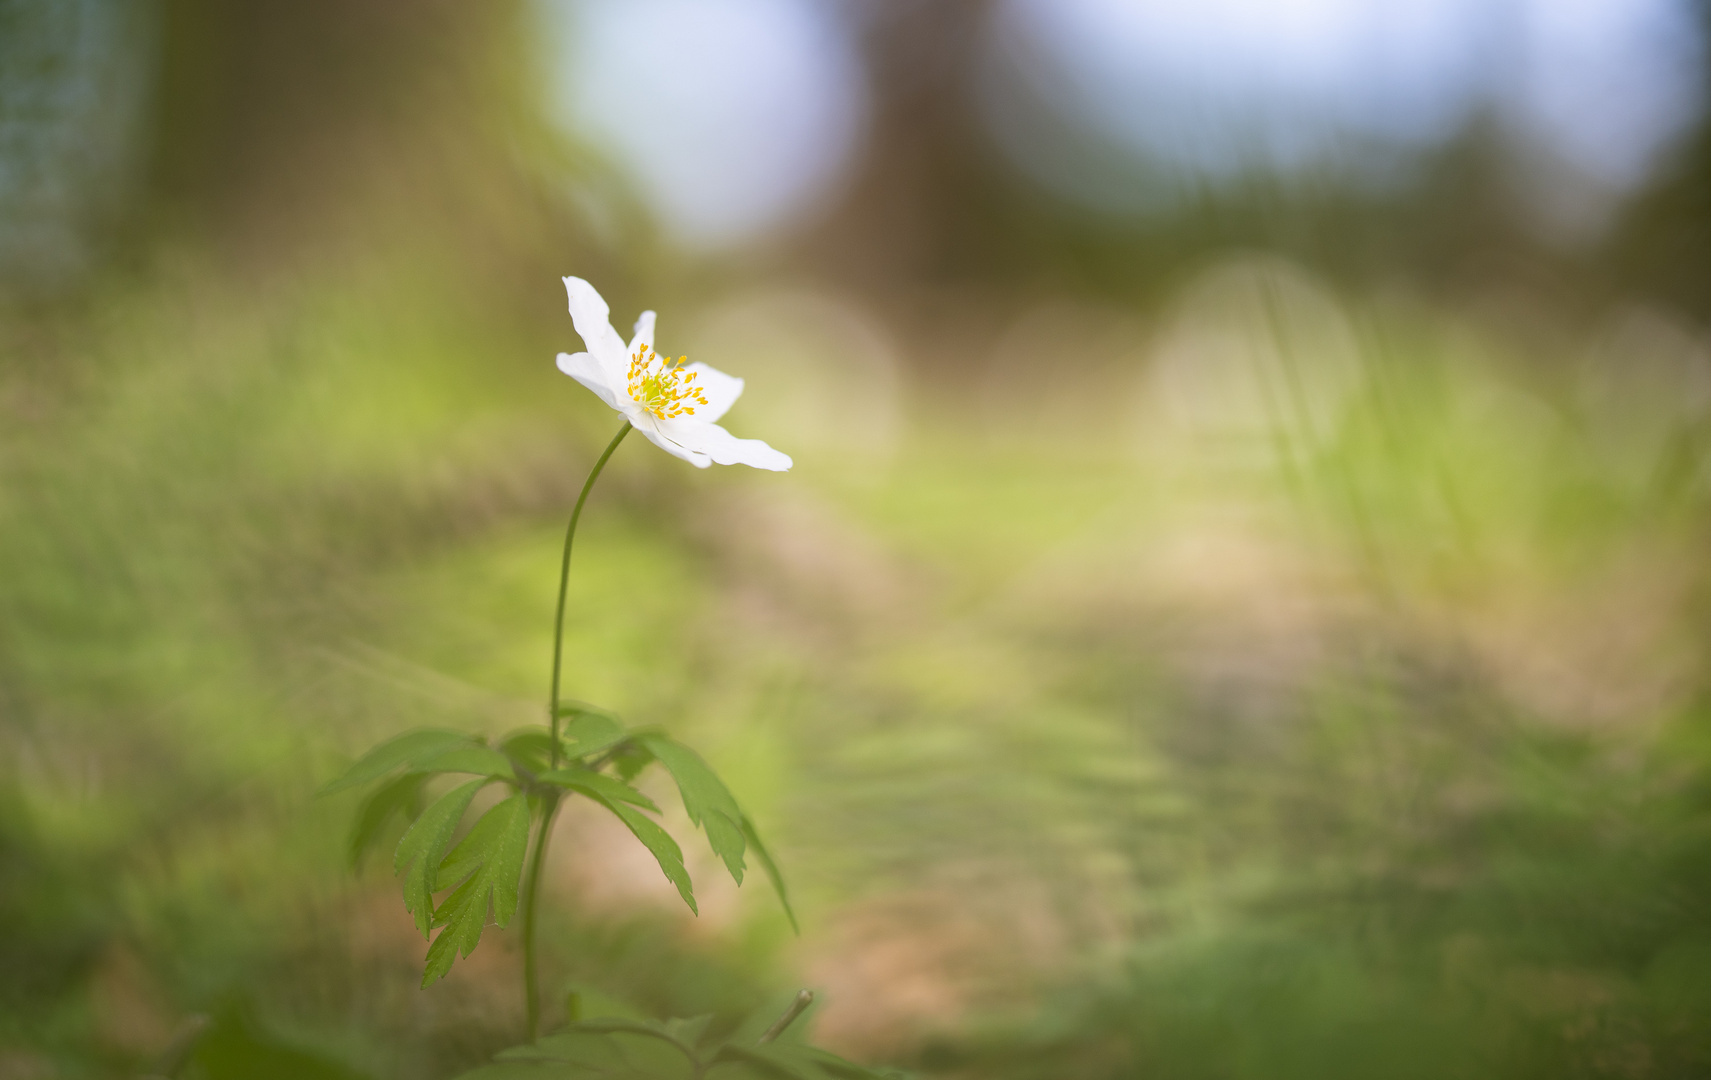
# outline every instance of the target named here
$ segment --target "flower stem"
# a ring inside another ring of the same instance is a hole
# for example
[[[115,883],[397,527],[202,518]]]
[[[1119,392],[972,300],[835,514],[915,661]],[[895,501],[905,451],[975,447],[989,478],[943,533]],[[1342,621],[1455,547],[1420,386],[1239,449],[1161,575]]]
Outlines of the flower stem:
[[[540,825],[528,873],[528,882],[524,896],[522,940],[524,963],[524,982],[528,1037],[531,1042],[539,1037],[540,1008],[536,972],[536,954],[534,946],[538,890],[545,854],[559,802],[557,793],[550,793],[545,796]]]
[[[559,695],[562,655],[562,645],[568,576],[574,537],[584,505],[592,488],[612,454],[633,427],[626,420],[594,465],[583,487],[569,520],[563,547],[555,620],[551,684],[548,708],[552,736],[550,751],[552,768],[557,769],[559,758]]]
[[[633,426],[626,420],[594,464],[576,502],[567,527],[563,548],[555,618],[552,669],[548,711],[551,734],[550,745],[551,768],[557,769],[560,757],[559,720],[559,695],[562,660],[562,643],[569,569],[575,533],[587,498],[609,459]],[[529,1039],[533,1041],[539,1034],[540,1009],[536,974],[535,937],[538,889],[552,827],[559,803],[557,792],[545,795],[524,897],[523,918],[524,986]]]
[[[773,1042],[811,1005],[814,999],[814,992],[804,988],[797,995],[787,1009],[758,1039],[758,1043],[765,1044]]]

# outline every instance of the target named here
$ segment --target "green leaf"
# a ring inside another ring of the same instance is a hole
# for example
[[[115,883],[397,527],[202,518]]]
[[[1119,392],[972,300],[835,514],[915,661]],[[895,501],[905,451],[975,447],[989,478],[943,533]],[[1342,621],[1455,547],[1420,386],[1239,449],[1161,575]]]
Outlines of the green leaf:
[[[676,1043],[676,1039],[657,1021],[615,1017],[598,1017],[574,1022],[561,1029],[561,1033],[609,1034],[624,1033],[641,1035]]]
[[[693,750],[661,735],[645,734],[637,739],[671,772],[678,785],[685,808],[692,822],[703,828],[713,849],[722,859],[736,882],[740,885],[743,879],[746,841],[742,827],[743,815],[734,798],[719,778]]]
[[[477,1067],[457,1075],[453,1080],[558,1080],[562,1077],[583,1077],[594,1076],[607,1080],[606,1075],[599,1072],[591,1073],[580,1068],[573,1072],[546,1071],[532,1061],[500,1061]]]
[[[612,763],[619,777],[628,782],[634,779],[644,768],[656,759],[649,749],[626,737],[613,751]]]
[[[633,804],[656,813],[660,812],[658,807],[648,796],[627,784],[608,776],[585,769],[561,769],[540,775],[539,780],[572,790],[579,791],[594,797]]]
[[[857,1064],[818,1047],[802,1046],[798,1052],[815,1063],[823,1073],[835,1080],[909,1080],[909,1074],[892,1068],[873,1069]]]
[[[587,713],[578,716],[561,729],[561,739],[564,743],[564,754],[570,758],[581,758],[602,752],[624,741],[630,734],[614,719],[602,713]]]
[[[576,1032],[611,1035],[622,1034],[642,1036],[670,1043],[692,1060],[695,1060],[692,1044],[687,1044],[676,1035],[670,1023],[665,1024],[652,1020],[636,1020],[620,1017],[600,1017],[576,1022],[561,1030],[566,1033]]]
[[[699,1080],[698,1059],[678,1045],[621,1033],[612,1037],[622,1048],[627,1068],[611,1076],[613,1080]],[[603,1075],[600,1080],[609,1080]]]
[[[540,1039],[531,1044],[506,1049],[496,1055],[497,1061],[551,1061],[568,1063],[604,1072],[614,1071],[625,1067],[626,1061],[620,1046],[608,1032],[568,1029]]]
[[[447,973],[460,953],[466,958],[478,944],[488,918],[490,904],[496,924],[503,929],[517,911],[520,893],[520,880],[527,848],[532,817],[528,796],[518,792],[489,809],[438,868],[438,880],[448,882],[467,877],[434,912],[433,924],[445,927],[429,948],[423,982],[424,988]]]
[[[600,1077],[635,1077],[639,1078],[686,1077],[691,1073],[698,1075],[699,1060],[693,1048],[675,1035],[673,1026],[649,1020],[633,1020],[622,1018],[599,1018],[576,1022],[530,1047],[517,1047],[498,1054],[500,1060],[574,1063],[578,1066],[597,1069]]]
[[[514,831],[523,836],[526,848],[527,825],[530,817],[526,796],[518,793],[496,804],[478,819],[473,827],[442,861],[437,871],[436,880],[439,888],[457,885],[500,853],[507,850]],[[515,905],[514,901],[508,908],[502,906],[496,918],[500,927],[505,926]]]
[[[395,813],[401,813],[408,819],[419,809],[422,788],[428,778],[424,773],[408,772],[381,786],[365,799],[358,814],[349,840],[348,857],[352,870],[357,867],[366,851],[376,840],[380,831]]]
[[[457,1075],[453,1080],[659,1080],[631,1069],[621,1057],[612,1067],[597,1067],[551,1059],[526,1059],[500,1060]]]
[[[458,1080],[526,1080],[530,1077],[598,1077],[602,1080],[645,1080],[697,1076],[752,1080],[906,1080],[904,1074],[869,1069],[818,1048],[795,1042],[749,1045],[755,1031],[739,1032],[704,1052],[697,1051],[711,1017],[660,1021],[605,1017],[572,1022],[553,1035],[498,1052],[495,1065],[462,1075]],[[746,1028],[766,1022],[757,1016]]]
[[[733,1044],[726,1044],[712,1058],[712,1064],[739,1064],[750,1068],[764,1076],[781,1080],[824,1080],[823,1075],[808,1063],[785,1051],[769,1047],[751,1048]]]
[[[780,869],[761,839],[758,832],[751,819],[744,815],[741,820],[741,827],[761,864],[782,905],[794,932],[800,935],[800,928],[788,895],[787,888]]]
[[[876,1072],[820,1049],[799,1044],[775,1044],[748,1048],[734,1042],[723,1045],[711,1060],[713,1064],[735,1063],[749,1067],[763,1075],[781,1080],[886,1080],[891,1074]]]
[[[535,773],[544,771],[550,767],[551,737],[549,731],[543,727],[535,726],[517,730],[506,735],[499,745],[500,750],[515,762]]]
[[[485,777],[470,781],[446,793],[424,811],[401,839],[395,853],[394,872],[405,872],[403,888],[405,907],[414,915],[418,930],[427,938],[431,927],[433,909],[432,894],[436,889],[435,879],[442,852],[475,793],[491,781]]]
[[[423,729],[404,733],[374,747],[341,776],[323,787],[318,794],[326,796],[369,782],[402,765],[408,764],[463,744],[475,745],[474,738],[464,733],[435,729]]]
[[[664,1030],[683,1046],[693,1048],[699,1044],[709,1024],[713,1018],[713,1014],[709,1013],[690,1018],[672,1018],[664,1022]]]
[[[515,772],[511,762],[505,755],[491,748],[473,742],[469,745],[451,747],[412,761],[412,769],[427,772],[449,772],[472,773],[515,780]]]
[[[615,722],[619,719],[615,712],[584,702],[567,699],[560,701],[555,710],[556,715],[560,717],[599,717]]]
[[[672,837],[659,825],[632,807],[588,789],[586,793],[618,817],[655,857],[668,879],[673,883],[692,912],[698,913],[691,880],[684,865],[681,849]]]

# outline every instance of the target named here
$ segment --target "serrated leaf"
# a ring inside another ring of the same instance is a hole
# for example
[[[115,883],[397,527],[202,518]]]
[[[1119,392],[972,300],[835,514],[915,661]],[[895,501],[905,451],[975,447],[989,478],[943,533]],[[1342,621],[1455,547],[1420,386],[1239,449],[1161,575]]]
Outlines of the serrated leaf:
[[[489,747],[473,743],[465,746],[456,746],[414,760],[411,764],[412,769],[428,772],[472,773],[515,780],[515,772],[511,762],[505,755]]]
[[[433,924],[445,927],[429,948],[422,986],[428,985],[449,972],[459,953],[466,958],[478,944],[491,907],[496,924],[503,929],[515,914],[520,896],[520,879],[526,854],[532,817],[528,796],[520,792],[492,806],[439,866],[439,880],[447,883],[468,875],[435,911]]]
[[[435,729],[422,729],[404,733],[380,744],[369,751],[342,775],[322,788],[318,795],[327,796],[372,781],[400,766],[411,763],[463,744],[475,745],[475,740],[465,733]]]
[[[744,855],[746,840],[741,824],[743,815],[734,798],[721,780],[693,750],[662,735],[642,735],[637,738],[672,774],[677,783],[686,810],[692,822],[703,828],[713,849],[724,862],[736,882],[740,885],[744,875]]]
[[[591,796],[629,803],[656,813],[660,812],[658,806],[648,796],[627,784],[608,776],[585,769],[561,769],[541,775],[538,780],[571,790],[579,791]]]
[[[744,815],[741,820],[741,827],[780,901],[794,932],[800,935],[800,928],[788,895],[787,888],[780,869],[763,843],[751,819]]]
[[[395,813],[401,813],[407,818],[412,817],[419,804],[422,788],[428,778],[425,774],[411,772],[404,774],[378,788],[364,800],[354,823],[348,846],[348,859],[353,870],[359,865],[363,855],[376,840],[380,831]]]
[[[441,872],[472,871],[471,876],[449,894],[432,919],[435,926],[446,926],[428,948],[428,963],[423,971],[423,987],[445,976],[460,955],[468,956],[481,942],[481,931],[488,926],[488,906],[493,907],[493,922],[504,928],[517,913],[518,885],[524,872],[524,855],[529,849],[529,795],[515,794],[487,812],[441,867]]]
[[[618,817],[654,856],[668,879],[673,883],[692,912],[698,914],[698,907],[694,898],[692,882],[684,864],[681,849],[672,837],[660,826],[633,807],[589,790],[588,795]]]
[[[444,859],[438,868],[436,880],[439,888],[456,885],[495,858],[508,854],[512,843],[521,837],[519,848],[526,848],[530,812],[526,796],[519,793],[497,803],[486,812]],[[506,926],[515,907],[514,897],[509,907],[498,903],[496,898],[496,920],[501,927]],[[520,853],[517,857],[519,867],[522,857]]]
[[[436,891],[435,878],[441,855],[474,794],[491,780],[485,777],[467,782],[443,795],[423,812],[401,839],[395,853],[394,870],[405,874],[403,889],[405,907],[414,915],[418,930],[427,938],[431,927],[433,912],[432,893]]]

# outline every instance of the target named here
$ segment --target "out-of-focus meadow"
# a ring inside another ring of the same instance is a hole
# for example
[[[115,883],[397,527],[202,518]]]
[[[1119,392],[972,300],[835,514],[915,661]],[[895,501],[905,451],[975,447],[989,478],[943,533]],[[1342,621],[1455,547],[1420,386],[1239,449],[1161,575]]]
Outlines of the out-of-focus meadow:
[[[1705,6],[1654,0],[1183,5],[1043,0],[457,3],[0,0],[0,1080],[141,1075],[208,1016],[185,1076],[450,1077],[522,1037],[516,931],[495,932],[441,984],[418,990],[423,952],[384,856],[348,865],[352,797],[314,794],[373,741],[423,724],[505,729],[539,721],[563,521],[615,418],[552,363],[578,347],[558,277],[578,273],[605,292],[619,327],[657,307],[660,345],[749,380],[728,426],[795,456],[791,473],[695,469],[631,439],[592,498],[571,579],[568,691],[693,740],[768,833],[804,917],[797,937],[761,887],[738,890],[692,859],[703,911],[691,918],[643,849],[591,813],[561,818],[547,880],[544,986],[629,1015],[736,1017],[802,985],[820,991],[814,1038],[848,1056],[938,1076],[1011,1078],[1686,1077],[1711,1075],[1711,257],[1711,132],[1704,111]]]

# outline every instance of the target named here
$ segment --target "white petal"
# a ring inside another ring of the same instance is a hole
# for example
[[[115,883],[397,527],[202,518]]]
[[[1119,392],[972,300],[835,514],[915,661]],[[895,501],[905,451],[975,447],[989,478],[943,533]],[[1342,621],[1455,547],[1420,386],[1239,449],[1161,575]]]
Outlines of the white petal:
[[[633,357],[643,346],[651,350],[654,346],[656,313],[651,310],[642,313],[635,324],[634,335],[629,345],[628,354]]]
[[[611,326],[609,306],[586,280],[576,277],[564,277],[563,281],[567,290],[570,311],[576,331],[583,338],[588,350],[604,369],[607,385],[615,389],[624,386],[628,370],[629,354],[622,339]]]
[[[640,416],[631,418],[633,427],[661,449],[694,465],[699,468],[708,468],[713,462],[712,458],[704,453],[690,449],[668,437],[660,431],[661,422],[650,414],[644,413]]]
[[[700,388],[707,400],[707,405],[697,405],[692,419],[712,424],[722,418],[742,393],[745,382],[740,378],[728,375],[703,363],[697,362],[687,365],[683,370],[697,374],[694,385]]]
[[[737,438],[716,424],[701,422],[697,419],[659,420],[658,426],[663,437],[691,452],[705,455],[718,464],[744,464],[756,468],[774,471],[786,471],[792,467],[793,459],[760,440]]]
[[[585,351],[573,354],[561,353],[557,354],[557,365],[560,370],[597,394],[608,406],[618,409],[620,405],[615,392],[607,383],[604,369],[592,355]]]

